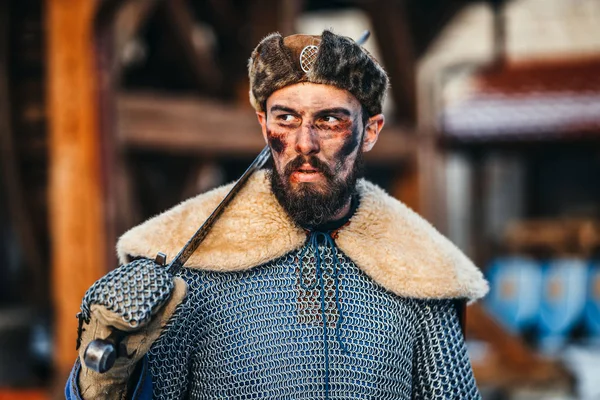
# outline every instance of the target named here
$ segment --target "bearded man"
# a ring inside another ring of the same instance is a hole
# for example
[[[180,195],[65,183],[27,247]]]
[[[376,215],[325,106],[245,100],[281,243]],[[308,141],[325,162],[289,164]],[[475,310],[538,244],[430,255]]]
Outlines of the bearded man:
[[[126,355],[118,358],[113,368],[101,375],[78,360],[66,387],[67,398],[241,399],[262,398],[293,399],[470,399],[479,398],[457,314],[463,303],[484,296],[488,287],[479,270],[433,227],[381,189],[359,177],[363,152],[371,151],[383,126],[382,104],[389,80],[377,61],[353,40],[324,31],[321,36],[297,35],[284,38],[277,34],[268,35],[254,50],[249,63],[250,97],[273,158],[272,170],[255,173],[213,227],[208,236],[171,283],[165,302],[149,321],[134,328],[125,323],[128,312],[116,313],[109,300],[81,304],[87,315],[81,336],[80,360],[89,341],[106,338],[115,328],[126,332],[122,341]],[[141,283],[126,280],[130,270],[142,268],[131,260],[152,259],[159,250],[174,256],[230,189],[228,185],[193,198],[127,232],[117,244],[122,265],[89,290],[92,295],[119,298],[119,291]],[[155,273],[136,272],[151,293],[161,290],[165,282],[144,278]]]

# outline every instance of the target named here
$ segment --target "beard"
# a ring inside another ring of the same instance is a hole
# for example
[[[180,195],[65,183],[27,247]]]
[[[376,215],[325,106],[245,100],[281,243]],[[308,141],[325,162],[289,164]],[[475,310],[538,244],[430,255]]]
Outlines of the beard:
[[[283,208],[295,223],[304,228],[310,228],[318,226],[335,219],[338,213],[348,204],[356,189],[356,181],[362,174],[363,167],[362,150],[359,148],[356,160],[350,172],[345,179],[338,178],[336,172],[332,171],[329,167],[315,156],[305,157],[300,155],[287,164],[281,173],[274,168],[269,173],[272,190],[276,198]],[[291,174],[299,169],[305,163],[309,164],[324,176],[325,183],[318,186],[314,184],[305,182],[298,183],[296,190],[292,187],[290,180]],[[342,166],[339,162],[335,169],[340,170]]]

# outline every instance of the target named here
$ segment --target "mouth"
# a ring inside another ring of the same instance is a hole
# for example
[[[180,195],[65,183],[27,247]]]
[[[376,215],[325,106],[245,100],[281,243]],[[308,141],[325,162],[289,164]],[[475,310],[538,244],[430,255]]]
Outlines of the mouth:
[[[291,175],[292,181],[299,182],[312,182],[319,179],[322,174],[319,170],[313,167],[306,166],[302,166],[294,171]]]
[[[307,163],[305,163],[296,169],[294,172],[298,172],[308,174],[315,173],[319,173],[320,171],[319,169]]]

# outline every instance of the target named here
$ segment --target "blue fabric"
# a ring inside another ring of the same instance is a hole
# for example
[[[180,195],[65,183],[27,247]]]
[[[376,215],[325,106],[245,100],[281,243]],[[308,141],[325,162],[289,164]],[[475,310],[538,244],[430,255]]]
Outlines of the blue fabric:
[[[146,356],[141,360],[142,365],[139,377],[135,385],[135,389],[132,395],[127,397],[133,400],[152,400],[152,381],[148,366],[148,362]],[[78,358],[68,378],[65,389],[65,400],[84,400],[81,396],[77,382],[79,374],[81,370],[81,364]]]
[[[81,400],[82,398],[80,394],[79,389],[77,383],[77,379],[81,370],[81,365],[78,357],[67,381],[65,389],[65,398],[68,400]]]

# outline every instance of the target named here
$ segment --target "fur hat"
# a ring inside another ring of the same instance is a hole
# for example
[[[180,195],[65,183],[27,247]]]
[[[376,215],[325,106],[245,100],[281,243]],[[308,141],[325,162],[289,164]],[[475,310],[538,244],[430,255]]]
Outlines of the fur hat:
[[[279,33],[273,33],[264,38],[253,51],[249,62],[250,102],[257,111],[263,111],[268,97],[277,90],[296,83],[307,82],[332,85],[350,92],[362,105],[370,116],[381,113],[383,100],[388,86],[387,74],[375,59],[352,39],[337,35],[325,29],[321,36],[307,35],[294,35],[283,38]]]

